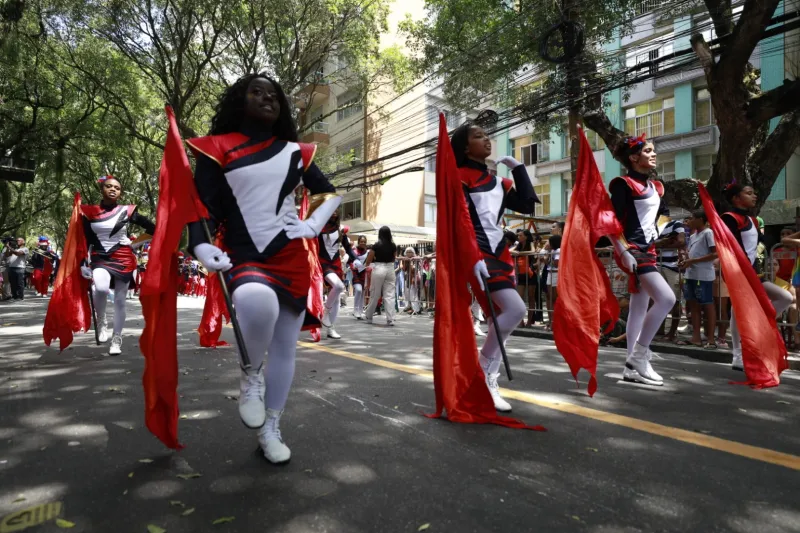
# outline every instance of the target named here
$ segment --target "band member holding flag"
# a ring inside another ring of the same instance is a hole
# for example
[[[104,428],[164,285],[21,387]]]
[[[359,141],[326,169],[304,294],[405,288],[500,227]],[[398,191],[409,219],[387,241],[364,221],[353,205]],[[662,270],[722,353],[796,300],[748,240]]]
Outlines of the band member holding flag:
[[[364,289],[366,274],[366,261],[369,251],[367,247],[367,239],[364,235],[358,237],[356,248],[353,251],[355,259],[350,262],[349,266],[352,271],[352,281],[354,300],[353,311],[354,309],[354,317],[358,320],[363,320],[364,308]]]
[[[50,250],[49,239],[45,236],[40,236],[38,240],[38,248],[34,249],[31,261],[33,267],[33,271],[31,277],[32,284],[38,294],[43,297],[47,296],[50,282],[50,278],[57,260],[57,256]]]
[[[650,345],[661,324],[675,304],[676,296],[657,269],[655,242],[659,234],[657,225],[660,216],[669,216],[669,210],[662,198],[664,191],[663,184],[649,179],[649,174],[656,166],[655,146],[642,135],[638,137],[630,137],[624,140],[617,151],[617,158],[627,166],[627,175],[613,179],[609,185],[611,200],[615,213],[623,228],[622,233],[612,238],[615,250],[615,257],[620,268],[629,275],[629,289],[631,293],[628,321],[626,327],[628,351],[623,376],[624,380],[659,386],[663,385],[663,378],[655,372],[650,362],[653,355]],[[647,310],[652,299],[653,305]]]
[[[83,277],[93,281],[93,300],[97,315],[98,338],[101,343],[108,340],[106,309],[110,289],[114,288],[114,320],[109,355],[120,355],[122,346],[122,331],[126,317],[126,297],[129,285],[133,280],[133,274],[137,267],[137,261],[127,234],[128,223],[139,226],[151,235],[155,230],[154,222],[137,213],[137,205],[118,205],[122,193],[122,186],[117,178],[109,175],[98,179],[102,197],[99,205],[81,205],[84,223],[84,235],[90,251],[89,264],[80,267]]]
[[[200,200],[207,207],[210,217],[207,221],[213,235],[219,225],[225,226],[220,248],[209,242],[200,222],[189,225],[191,251],[209,271],[225,271],[252,370],[241,370],[239,412],[246,427],[258,429],[258,440],[265,458],[272,463],[281,464],[290,461],[291,451],[284,443],[279,426],[294,376],[296,343],[306,317],[306,310],[311,274],[306,239],[316,239],[341,202],[341,198],[313,161],[316,146],[299,143],[288,99],[279,84],[262,74],[252,74],[239,79],[224,92],[217,106],[209,136],[187,141],[197,159],[195,181]],[[295,205],[295,189],[303,185],[312,193],[310,213],[304,220],[299,219]]]
[[[335,331],[335,323],[338,316],[340,305],[340,297],[344,290],[342,261],[339,251],[341,245],[352,261],[356,260],[347,234],[349,227],[341,226],[338,212],[334,212],[330,219],[325,225],[318,237],[319,244],[318,249],[319,260],[325,282],[329,288],[328,297],[324,305],[324,313],[321,319],[322,325],[327,328],[327,337],[333,339],[339,339],[342,337]]]
[[[489,172],[486,162],[492,151],[491,140],[482,127],[468,121],[453,132],[451,142],[470,218],[482,258],[475,266],[475,274],[478,279],[487,278],[492,302],[481,302],[488,316],[488,304],[498,307],[496,330],[494,322],[490,323],[488,334],[480,352],[480,364],[486,376],[486,382],[497,410],[503,412],[511,411],[511,407],[500,395],[498,381],[500,366],[502,361],[500,344],[505,342],[512,331],[522,320],[526,313],[526,306],[516,290],[516,279],[513,261],[500,223],[507,208],[525,214],[532,214],[538,200],[524,165],[509,155],[501,158],[496,162],[510,167],[514,179],[499,178]]]

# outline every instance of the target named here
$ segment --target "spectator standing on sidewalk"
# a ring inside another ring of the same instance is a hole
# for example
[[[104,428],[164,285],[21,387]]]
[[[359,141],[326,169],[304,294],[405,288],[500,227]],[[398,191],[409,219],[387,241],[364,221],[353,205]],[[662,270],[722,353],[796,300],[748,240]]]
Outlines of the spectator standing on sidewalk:
[[[27,258],[29,251],[25,245],[25,239],[20,237],[17,239],[16,248],[6,247],[4,253],[7,263],[7,270],[11,287],[12,297],[16,300],[20,300],[24,299],[25,276],[27,264]]]
[[[689,227],[696,233],[690,238],[688,258],[680,262],[681,269],[685,269],[684,293],[691,316],[693,329],[690,344],[697,346],[702,346],[707,349],[716,349],[718,345],[714,341],[714,335],[716,324],[716,318],[713,295],[713,286],[715,275],[713,262],[717,257],[715,244],[712,231],[708,226],[708,221],[704,210],[699,210],[694,212],[688,221]],[[705,329],[707,341],[704,346],[701,337],[701,312],[706,316]],[[686,341],[681,341],[677,344],[687,345]]]
[[[673,220],[666,224],[655,243],[656,249],[661,249],[661,273],[675,295],[676,301],[671,312],[671,318],[669,331],[661,340],[668,342],[675,342],[681,316],[681,297],[680,276],[678,264],[679,253],[684,250],[687,242],[687,226],[680,220]],[[663,334],[666,329],[666,320],[662,325],[659,333]]]
[[[391,231],[388,226],[382,226],[378,234],[378,242],[374,244],[367,257],[366,262],[367,266],[373,265],[370,284],[370,300],[365,315],[366,322],[372,324],[374,314],[380,297],[385,302],[386,320],[388,326],[394,326],[395,310],[395,280],[394,263],[396,246],[392,238]]]

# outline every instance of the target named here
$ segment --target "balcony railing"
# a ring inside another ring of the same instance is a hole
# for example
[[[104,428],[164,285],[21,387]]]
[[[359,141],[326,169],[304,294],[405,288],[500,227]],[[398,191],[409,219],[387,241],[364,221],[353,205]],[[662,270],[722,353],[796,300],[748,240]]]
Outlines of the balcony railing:
[[[656,10],[666,6],[672,2],[669,0],[642,0],[636,10],[636,15],[642,15]]]
[[[311,132],[328,134],[329,132],[329,124],[326,122],[317,122],[312,125],[312,126],[310,130]]]

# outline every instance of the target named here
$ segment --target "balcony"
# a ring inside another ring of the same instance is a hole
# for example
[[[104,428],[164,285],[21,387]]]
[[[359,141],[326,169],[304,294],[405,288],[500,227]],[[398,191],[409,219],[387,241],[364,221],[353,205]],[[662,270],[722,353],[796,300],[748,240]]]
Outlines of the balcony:
[[[316,122],[311,127],[311,128],[304,132],[301,141],[305,143],[310,143],[328,145],[330,141],[329,130],[329,124],[325,122]]]
[[[657,153],[666,153],[712,145],[716,143],[717,135],[717,130],[716,126],[706,126],[687,133],[665,135],[654,139],[655,147]]]
[[[331,90],[328,80],[319,72],[314,75],[308,84],[294,94],[294,102],[297,107],[301,109],[308,109],[320,105],[330,98]]]
[[[704,76],[704,72],[702,68],[694,68],[686,70],[682,70],[675,72],[671,72],[665,75],[653,78],[652,87],[654,91],[664,88],[684,83]]]

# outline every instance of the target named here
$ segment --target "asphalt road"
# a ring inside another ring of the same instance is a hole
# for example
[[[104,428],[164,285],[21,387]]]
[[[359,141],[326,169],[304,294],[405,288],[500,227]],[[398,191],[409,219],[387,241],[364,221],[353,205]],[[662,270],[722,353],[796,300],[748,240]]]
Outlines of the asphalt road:
[[[550,341],[515,337],[508,344],[516,379],[501,382],[518,418],[548,427],[547,433],[455,424],[422,416],[434,408],[431,368],[432,319],[400,316],[396,327],[369,326],[342,313],[338,329],[344,338],[317,346],[301,343],[293,391],[281,429],[294,457],[287,467],[271,466],[257,456],[255,434],[240,423],[237,412],[238,370],[234,348],[199,349],[196,332],[202,301],[182,298],[179,323],[181,419],[180,434],[186,448],[176,454],[164,448],[143,426],[142,359],[135,341],[143,326],[138,301],[130,301],[122,357],[108,358],[90,335],[80,335],[65,353],[44,346],[40,335],[47,299],[0,304],[0,488],[0,533],[14,531],[12,514],[48,502],[60,502],[60,508],[29,516],[32,532],[63,531],[53,518],[57,514],[73,532],[145,533],[153,525],[170,532],[392,533],[399,532],[779,532],[800,531],[800,372],[788,371],[779,388],[757,392],[728,382],[743,378],[725,365],[669,354],[654,362],[666,383],[661,389],[620,382],[624,355],[619,350],[602,350],[597,395],[587,397],[585,375],[577,385]],[[233,341],[232,329],[225,329],[225,339]]]

